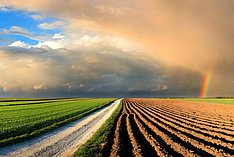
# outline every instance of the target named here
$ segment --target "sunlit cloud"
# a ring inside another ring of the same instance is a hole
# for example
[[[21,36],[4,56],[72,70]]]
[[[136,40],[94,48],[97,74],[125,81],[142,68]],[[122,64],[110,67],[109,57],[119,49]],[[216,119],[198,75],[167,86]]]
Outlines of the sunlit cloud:
[[[41,20],[45,19],[45,17],[40,15],[35,14],[30,16],[35,20]]]
[[[64,22],[60,21],[54,21],[56,22],[46,23],[42,23],[37,26],[41,29],[51,30],[58,29],[62,29],[60,28],[64,26]]]
[[[51,37],[54,39],[64,39],[66,37],[64,35],[57,33],[53,35],[55,36]]]
[[[10,44],[9,46],[12,47],[17,47],[26,48],[30,48],[30,45],[24,42],[22,42],[19,40],[20,41],[16,41]]]
[[[54,41],[45,41],[41,42],[38,42],[40,43],[34,46],[35,47],[41,48],[46,47],[50,48],[55,49],[63,48],[63,46],[64,48],[63,43]]]
[[[17,26],[2,29],[1,33],[8,34],[15,34],[24,36],[31,39],[37,40],[38,44],[31,44],[21,40],[17,40],[13,41],[9,44],[11,49],[2,48],[4,56],[18,48],[25,48],[30,52],[34,53],[38,51],[52,57],[47,58],[41,57],[53,65],[38,70],[45,76],[56,78],[61,81],[53,86],[47,81],[36,81],[30,84],[30,89],[34,90],[33,86],[40,85],[47,88],[42,88],[38,91],[49,90],[55,93],[61,89],[66,89],[71,92],[98,93],[105,93],[104,88],[108,89],[109,93],[125,93],[139,95],[146,93],[154,95],[199,95],[204,77],[207,71],[212,71],[212,76],[208,95],[213,96],[231,96],[234,92],[234,88],[233,79],[234,75],[233,62],[234,55],[233,50],[233,39],[234,31],[233,27],[234,16],[233,12],[234,2],[229,0],[186,1],[182,0],[169,1],[159,0],[131,1],[110,1],[104,0],[98,1],[87,1],[83,0],[79,1],[71,0],[66,1],[46,0],[39,1],[33,0],[29,3],[25,0],[12,0],[14,1],[2,0],[0,8],[9,7],[23,10],[31,13],[33,19],[40,20],[36,27],[43,31],[56,31],[46,34],[36,35],[27,29]],[[70,74],[61,73],[61,71],[53,71],[54,67],[58,62],[63,64],[62,69]],[[54,17],[59,20],[43,21],[46,15]],[[7,82],[0,85],[4,89],[12,89],[6,86]],[[32,56],[32,59],[38,58],[38,53]],[[144,79],[141,78],[142,75],[149,76]],[[45,73],[49,68],[52,71]],[[121,71],[121,75],[118,75],[118,71]],[[7,63],[0,63],[2,66]],[[144,57],[144,61],[140,60]]]

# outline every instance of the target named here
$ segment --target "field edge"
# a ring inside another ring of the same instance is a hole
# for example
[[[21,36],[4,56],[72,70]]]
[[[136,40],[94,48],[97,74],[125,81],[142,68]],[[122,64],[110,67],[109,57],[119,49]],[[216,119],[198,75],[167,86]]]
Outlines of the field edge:
[[[121,113],[123,109],[123,103],[122,105],[123,100],[122,100],[114,112],[101,127],[93,136],[76,151],[73,156],[78,157],[97,157],[102,156],[105,150],[103,149],[107,149],[108,146],[107,145],[109,141],[110,136],[114,133],[115,129],[115,126]]]

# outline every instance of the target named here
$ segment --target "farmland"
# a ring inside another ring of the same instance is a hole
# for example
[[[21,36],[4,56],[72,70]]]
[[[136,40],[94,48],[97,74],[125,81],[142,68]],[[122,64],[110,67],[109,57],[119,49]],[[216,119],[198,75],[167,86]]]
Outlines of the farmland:
[[[47,132],[62,125],[80,118],[85,115],[91,112],[104,106],[114,100],[113,98],[100,98],[92,99],[85,98],[81,99],[28,99],[0,99],[0,145],[2,146],[19,141],[25,140],[29,138],[34,137],[42,133]]]
[[[104,150],[108,149],[105,153],[106,156],[234,156],[234,106],[232,105],[213,104],[197,102],[176,100],[150,99],[123,99],[123,110],[114,128],[114,132],[104,147]]]
[[[102,126],[87,143],[86,143],[73,155],[78,156],[173,156],[234,156],[234,110],[233,99],[165,99],[143,98],[128,98],[122,100],[122,105],[118,106],[106,122],[104,120],[96,121],[108,113],[111,115],[109,111],[114,110],[115,106],[101,110],[94,115],[90,115],[90,121],[79,129],[79,125],[76,131],[62,131],[50,139],[36,143],[31,147],[23,151],[27,154],[29,150],[33,154],[37,154],[56,153],[60,150],[65,150],[74,143],[72,141],[78,139],[79,135],[89,136],[90,132],[85,128],[99,124],[103,122]],[[76,98],[72,99],[0,99],[0,145],[13,143],[19,141],[26,140],[59,127],[67,123],[78,119],[97,109],[101,108],[113,100],[112,98],[97,98],[93,99],[87,98]],[[43,145],[44,149],[40,150],[37,145]]]
[[[228,98],[224,99],[226,98],[219,99],[215,98],[188,98],[183,100],[193,101],[202,102],[212,103],[223,104],[234,105],[234,99]]]

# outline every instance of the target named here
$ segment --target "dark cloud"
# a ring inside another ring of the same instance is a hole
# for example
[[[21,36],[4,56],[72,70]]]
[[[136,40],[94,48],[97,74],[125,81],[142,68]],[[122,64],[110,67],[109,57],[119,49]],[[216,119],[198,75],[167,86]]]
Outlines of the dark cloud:
[[[116,48],[107,47],[105,53],[103,49],[88,50],[46,49],[32,48],[28,49],[11,47],[13,48],[1,48],[0,53],[9,64],[5,63],[6,69],[1,69],[5,78],[1,76],[0,85],[4,94],[14,96],[43,96],[47,97],[56,96],[87,96],[114,97],[119,96],[123,97],[150,96],[171,96],[175,95],[182,96],[197,96],[200,90],[201,76],[194,72],[180,68],[171,68],[139,55],[135,56]],[[180,86],[183,84],[187,84],[186,91],[184,93],[184,86]],[[11,83],[15,81],[15,85]],[[10,78],[6,76],[11,76]]]

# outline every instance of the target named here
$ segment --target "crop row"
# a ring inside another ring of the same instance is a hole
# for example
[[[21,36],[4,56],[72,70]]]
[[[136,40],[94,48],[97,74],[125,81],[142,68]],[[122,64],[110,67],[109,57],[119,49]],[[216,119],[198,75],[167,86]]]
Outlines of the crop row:
[[[119,119],[115,132],[115,136],[113,138],[113,144],[110,152],[110,156],[234,156],[234,138],[233,136],[234,128],[228,125],[222,125],[218,123],[228,124],[233,122],[218,117],[214,118],[214,123],[209,127],[209,121],[213,121],[210,118],[208,122],[205,121],[210,116],[204,114],[191,105],[191,109],[188,107],[172,107],[174,103],[167,105],[166,101],[162,104],[157,102],[157,100],[149,101],[134,99],[125,99],[123,102],[124,108],[122,114]],[[189,105],[189,102],[184,102],[185,104],[176,104],[182,102],[175,102],[176,106],[180,106]],[[196,115],[193,116],[194,111],[196,111]],[[199,117],[199,113],[201,113],[202,117]]]

